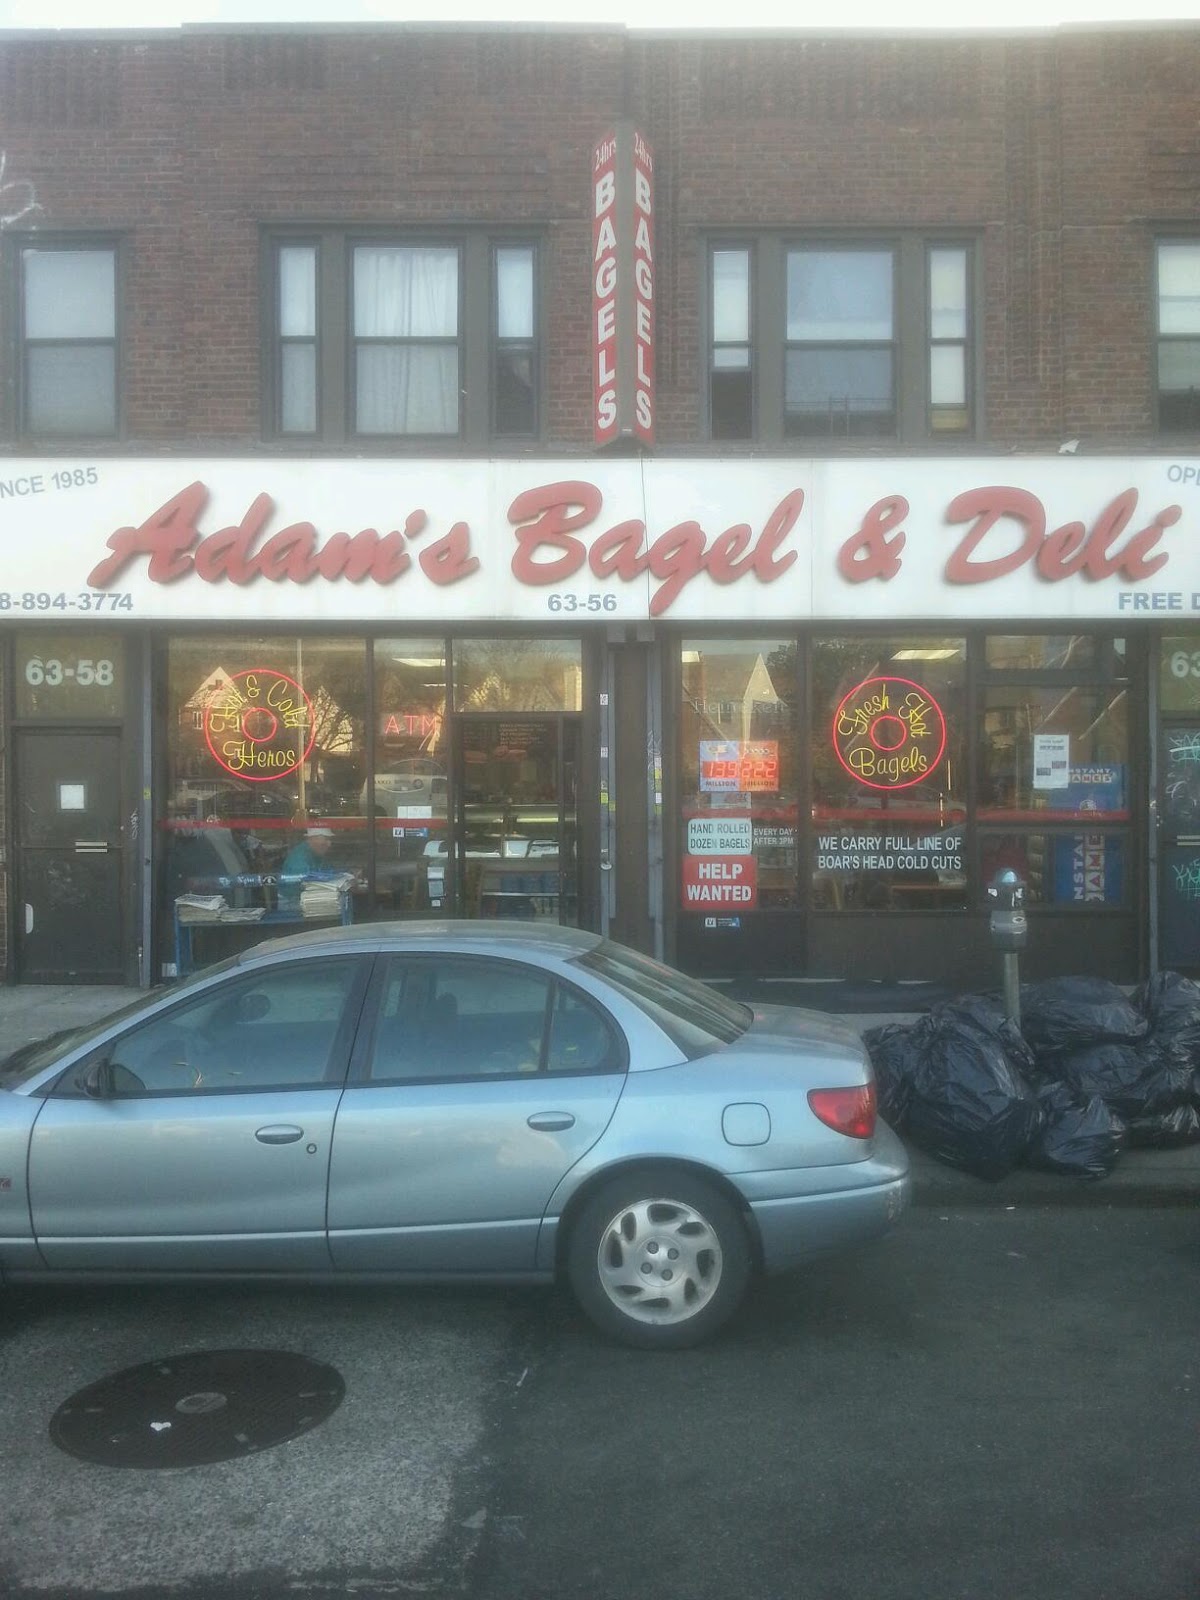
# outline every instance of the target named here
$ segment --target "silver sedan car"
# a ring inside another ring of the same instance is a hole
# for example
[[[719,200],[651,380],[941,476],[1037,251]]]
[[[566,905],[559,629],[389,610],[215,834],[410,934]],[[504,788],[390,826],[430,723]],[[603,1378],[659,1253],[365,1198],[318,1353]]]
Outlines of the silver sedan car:
[[[606,1332],[636,1347],[678,1348],[698,1343],[732,1316],[756,1271],[774,1272],[886,1231],[907,1202],[908,1164],[902,1144],[876,1116],[874,1078],[858,1037],[831,1020],[805,1011],[741,1005],[664,966],[591,934],[514,922],[425,922],[317,930],[268,943],[90,1026],[21,1049],[0,1070],[0,1268],[6,1281],[112,1281],[244,1275],[378,1281],[568,1281],[586,1313]]]

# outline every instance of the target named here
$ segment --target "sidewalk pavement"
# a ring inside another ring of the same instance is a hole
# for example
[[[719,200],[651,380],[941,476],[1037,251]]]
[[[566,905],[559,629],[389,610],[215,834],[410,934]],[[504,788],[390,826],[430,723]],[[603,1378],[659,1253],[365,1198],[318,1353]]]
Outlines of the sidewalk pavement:
[[[986,1181],[949,1167],[909,1144],[915,1205],[952,1209],[975,1205],[1008,1208],[1051,1205],[1122,1206],[1162,1206],[1184,1204],[1200,1207],[1200,1143],[1177,1150],[1138,1149],[1124,1152],[1108,1177],[1094,1181],[1020,1168],[999,1181]],[[145,995],[135,988],[100,986],[19,985],[0,988],[0,1059],[24,1043],[63,1028],[92,1022]],[[831,1012],[859,1033],[891,1023],[912,1023],[917,1013]]]

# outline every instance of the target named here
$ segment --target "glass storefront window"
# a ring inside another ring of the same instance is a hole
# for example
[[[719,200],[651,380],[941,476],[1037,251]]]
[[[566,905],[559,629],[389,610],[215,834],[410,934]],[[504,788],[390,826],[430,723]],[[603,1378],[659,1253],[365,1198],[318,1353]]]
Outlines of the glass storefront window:
[[[1118,673],[1124,662],[1124,641],[1090,634],[1076,635],[1047,635],[991,635],[985,641],[985,664],[990,669],[998,671],[1075,672],[1107,677],[1106,669],[1115,661]]]
[[[123,714],[126,685],[124,642],[116,635],[94,632],[80,632],[73,629],[64,633],[20,631],[15,638],[15,713],[18,717],[69,718],[117,717]]]
[[[1159,679],[1160,711],[1168,715],[1182,713],[1190,714],[1200,711],[1200,632],[1163,638],[1161,645]]]
[[[430,860],[444,858],[448,818],[449,753],[446,720],[446,650],[442,638],[377,639],[374,648],[376,743],[374,782],[376,859],[376,903],[388,915],[440,908],[441,894],[430,895]]]
[[[1049,833],[1024,831],[1005,833],[988,830],[980,834],[980,867],[982,883],[988,884],[1000,870],[1015,870],[1026,886],[1026,901],[1032,906],[1120,907],[1124,903],[1126,870],[1124,833],[1092,830],[1086,832],[1060,831]]]
[[[811,739],[813,850],[811,881],[814,909],[958,910],[968,905],[964,841],[966,783],[964,741],[966,644],[962,638],[896,636],[817,639],[812,648],[813,726]]]
[[[579,639],[492,638],[459,640],[453,645],[454,704],[457,712],[576,712],[582,708],[582,651]]]
[[[168,653],[168,720],[165,806],[161,815],[168,921],[180,895],[196,897],[185,911],[188,922],[292,922],[349,915],[365,895],[367,858],[366,649],[362,641],[235,636],[172,640]],[[214,933],[197,962],[227,953]]]
[[[1057,818],[1102,816],[1112,821],[1129,819],[1127,693],[1123,688],[1023,686],[986,689],[980,725],[980,821],[1045,821],[1049,813]]]
[[[683,910],[707,914],[787,907],[796,902],[799,748],[796,720],[796,647],[793,639],[683,641],[681,651],[682,684],[680,765],[683,823],[681,886]]]

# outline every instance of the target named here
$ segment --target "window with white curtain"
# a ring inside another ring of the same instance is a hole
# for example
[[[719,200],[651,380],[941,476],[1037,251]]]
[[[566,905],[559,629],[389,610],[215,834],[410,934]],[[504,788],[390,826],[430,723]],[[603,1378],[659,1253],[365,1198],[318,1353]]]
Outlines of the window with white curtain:
[[[22,248],[20,290],[22,432],[36,436],[73,438],[114,436],[118,430],[117,369],[117,252],[112,244],[85,243]]]
[[[498,238],[472,230],[433,237],[359,237],[330,231],[276,238],[272,254],[274,338],[272,429],[280,437],[344,440],[444,440],[478,444],[492,438],[536,438],[539,417],[538,248],[532,240]]]
[[[361,434],[424,435],[456,435],[460,430],[459,251],[453,246],[356,246],[353,255],[353,322],[355,369],[354,430]]]

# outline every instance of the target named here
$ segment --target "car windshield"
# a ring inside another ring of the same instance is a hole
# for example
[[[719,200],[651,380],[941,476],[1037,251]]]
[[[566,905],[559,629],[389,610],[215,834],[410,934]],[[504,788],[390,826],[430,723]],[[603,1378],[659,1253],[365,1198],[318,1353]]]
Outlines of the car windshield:
[[[210,980],[213,975],[236,966],[240,958],[236,956],[206,968],[189,978],[169,986],[160,984],[139,994],[136,999],[94,1021],[58,1030],[21,1045],[0,1062],[0,1088],[12,1089],[54,1063],[57,1058],[86,1044],[123,1020],[134,1017],[168,992],[172,995],[180,994],[194,983]]]
[[[702,1055],[739,1038],[750,1026],[753,1016],[751,1008],[722,996],[704,984],[625,947],[606,941],[580,957],[577,965],[601,977],[650,1016],[689,1058]]]

